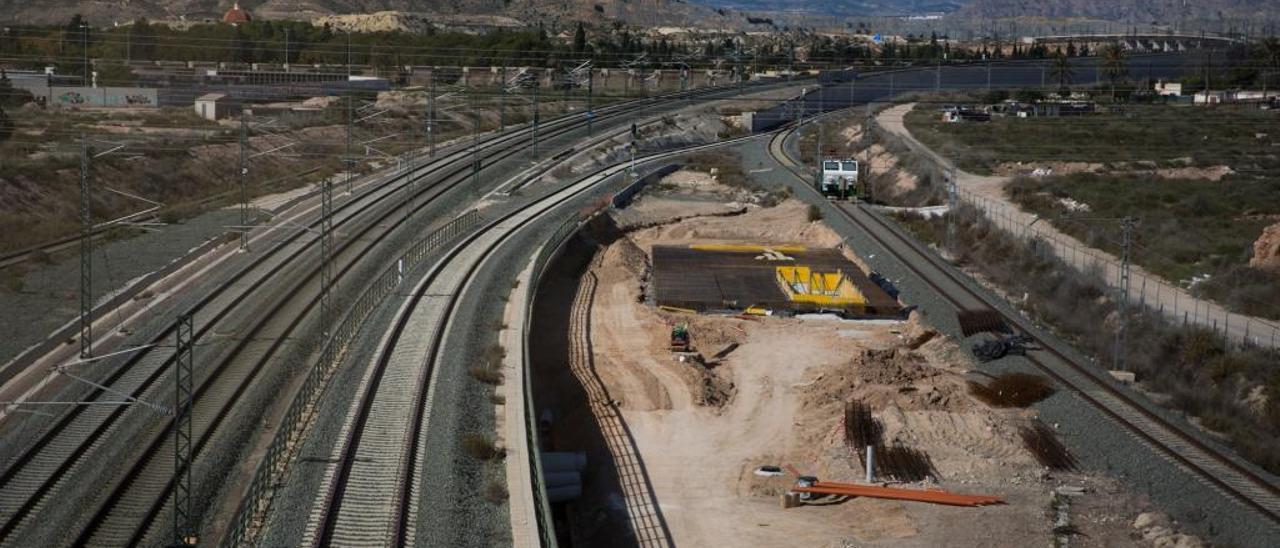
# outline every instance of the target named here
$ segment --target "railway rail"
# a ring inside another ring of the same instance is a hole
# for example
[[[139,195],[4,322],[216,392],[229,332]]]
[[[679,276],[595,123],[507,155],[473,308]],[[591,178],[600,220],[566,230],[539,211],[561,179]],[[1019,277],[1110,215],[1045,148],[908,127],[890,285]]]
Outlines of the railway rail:
[[[1003,311],[996,297],[973,289],[962,281],[964,275],[888,220],[858,205],[840,205],[835,208],[843,217],[875,240],[907,269],[957,310],[986,309],[997,311],[1004,321],[1033,338],[1038,349],[1029,351],[1025,357],[1031,364],[1092,407],[1111,419],[1139,440],[1176,463],[1199,481],[1248,507],[1275,525],[1280,523],[1280,488],[1272,481],[1237,461],[1238,457],[1206,443],[1138,401],[1135,397],[1106,379],[1101,372],[1071,356],[1070,352],[1042,336],[1030,321],[1020,315]],[[787,140],[797,129],[793,127],[776,134],[769,144],[769,154],[792,175],[807,186],[810,179],[799,171],[799,165],[786,149]],[[819,198],[816,190],[809,189]]]
[[[169,420],[151,421],[139,433],[132,423],[140,419],[125,406],[85,406],[73,407],[8,464],[0,476],[0,544],[14,544],[35,526],[74,479],[88,475],[109,485],[105,499],[97,499],[86,524],[68,525],[62,533],[75,535],[74,544],[124,545],[156,540],[147,536],[166,502],[175,463],[160,457],[172,444],[167,427]],[[192,309],[200,313],[196,337],[226,329],[234,313],[253,320],[235,346],[211,366],[200,368],[209,373],[198,381],[195,452],[197,457],[256,377],[296,331],[319,298],[313,297],[320,265],[312,264],[309,270],[297,266],[316,242],[304,237],[320,224],[315,218],[273,246],[200,299]],[[438,159],[398,173],[368,192],[335,207],[335,229],[352,233],[335,253],[340,265],[339,278],[348,275],[382,239],[449,190],[469,180],[471,149],[464,145]],[[159,401],[173,355],[158,350],[173,335],[170,327],[152,339],[154,346],[134,353],[104,379],[103,385],[141,400]],[[127,429],[144,449],[122,475],[96,474],[89,469],[90,455],[100,456],[105,440]],[[712,89],[622,103],[600,109],[597,124],[641,110],[661,100],[708,97],[732,91]],[[481,144],[487,165],[520,153],[530,130],[526,129],[495,136]],[[548,141],[584,126],[586,121],[568,115],[543,125],[542,138]],[[247,310],[252,295],[284,294],[270,306]],[[115,395],[99,387],[84,398],[90,401],[115,401]],[[436,184],[418,186],[417,181],[435,176]],[[274,233],[269,230],[254,237],[263,238]],[[299,278],[304,281],[286,289]]]
[[[488,222],[485,227],[456,244],[418,283],[397,312],[390,331],[385,334],[358,390],[357,400],[346,419],[329,468],[305,530],[305,543],[312,546],[347,545],[414,546],[417,491],[429,455],[424,455],[425,431],[432,412],[431,403],[445,336],[453,322],[460,300],[480,268],[520,231],[627,169],[626,161],[585,176],[565,188]],[[759,136],[752,136],[639,157],[641,164],[708,149],[730,145]]]

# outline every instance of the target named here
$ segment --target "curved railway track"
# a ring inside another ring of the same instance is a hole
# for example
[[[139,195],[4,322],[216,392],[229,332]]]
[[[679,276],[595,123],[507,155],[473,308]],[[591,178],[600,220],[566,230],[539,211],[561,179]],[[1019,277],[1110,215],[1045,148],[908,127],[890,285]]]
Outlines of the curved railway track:
[[[119,434],[128,415],[126,407],[77,406],[60,418],[0,473],[0,543],[10,544],[18,532],[30,527],[77,469],[83,476],[88,458],[109,437]],[[352,230],[355,236],[344,240],[336,255],[342,267],[339,276],[346,275],[379,241],[448,190],[468,180],[471,150],[464,145],[437,160],[391,177],[375,189],[335,207],[335,230]],[[300,282],[243,333],[255,333],[254,337],[241,337],[228,356],[219,361],[200,382],[198,404],[223,408],[211,415],[197,411],[197,454],[270,357],[275,355],[316,302]],[[157,457],[169,443],[166,424],[150,424],[140,442],[147,448],[117,483],[75,539],[77,544],[132,544],[142,541],[150,524],[154,523],[168,492],[173,463]],[[199,335],[212,332],[256,292],[272,289],[270,283],[288,283],[300,278],[313,285],[319,265],[301,273],[292,267],[315,242],[297,230],[207,294],[192,309],[200,313]],[[139,399],[156,398],[173,356],[153,348],[134,353],[102,383]],[[495,136],[482,144],[488,165],[520,152],[529,131],[525,129]],[[657,97],[601,108],[597,123],[625,115],[670,97]],[[580,128],[586,123],[568,115],[543,125],[542,138],[547,141]],[[147,492],[140,504],[121,504],[129,492]],[[85,399],[107,401],[115,396],[98,388]],[[152,344],[162,344],[173,337],[171,328],[152,339]],[[701,90],[676,95],[681,96],[715,95],[726,90]],[[416,185],[417,180],[437,176],[435,185]],[[320,222],[316,218],[303,226],[312,231]],[[396,200],[403,190],[411,194],[410,199]],[[258,330],[270,329],[267,339],[258,336]],[[116,520],[126,513],[134,518]],[[226,374],[236,368],[239,374]]]
[[[334,464],[326,471],[319,498],[306,526],[305,543],[314,546],[340,545],[407,546],[415,545],[417,487],[427,460],[424,434],[430,417],[435,375],[445,340],[461,298],[477,272],[515,234],[627,168],[624,162],[582,177],[570,186],[491,221],[485,227],[458,243],[421,279],[396,314],[391,330],[385,335],[362,381],[334,452]],[[756,138],[749,137],[639,157],[636,162],[649,162]]]
[[[857,205],[837,205],[837,209],[843,217],[875,240],[907,269],[957,310],[986,308],[997,311],[1006,322],[1034,339],[1038,349],[1029,351],[1025,357],[1032,365],[1125,429],[1143,443],[1153,448],[1193,475],[1196,479],[1253,510],[1276,525],[1280,523],[1280,486],[1238,462],[1238,457],[1204,442],[1140,402],[1136,398],[1106,379],[1092,367],[1075,359],[1055,342],[1044,339],[1030,322],[1020,315],[1007,312],[1001,308],[996,297],[973,289],[962,281],[963,275],[889,221]],[[786,141],[795,131],[794,127],[778,133],[769,143],[769,154],[792,175],[818,196],[786,149]]]

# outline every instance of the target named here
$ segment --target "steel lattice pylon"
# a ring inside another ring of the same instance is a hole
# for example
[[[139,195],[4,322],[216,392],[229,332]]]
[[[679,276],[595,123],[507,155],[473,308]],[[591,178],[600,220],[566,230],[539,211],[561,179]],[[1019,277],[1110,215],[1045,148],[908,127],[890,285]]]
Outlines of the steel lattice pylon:
[[[248,124],[246,115],[242,112],[240,117],[239,158],[238,178],[240,194],[240,203],[239,207],[240,217],[240,248],[243,252],[249,249],[249,195],[247,178],[248,168],[247,162],[248,134]]]
[[[330,363],[333,356],[334,350],[331,344],[333,319],[334,314],[331,293],[333,278],[332,264],[334,247],[332,218],[333,210],[333,200],[332,181],[326,180],[322,186],[321,260],[321,322],[320,329],[321,337],[319,342],[324,350],[324,354],[321,359],[321,364],[327,367]]]
[[[1130,295],[1131,281],[1130,254],[1133,237],[1133,231],[1137,224],[1137,219],[1127,217],[1121,220],[1122,236],[1122,258],[1119,273],[1119,282],[1117,304],[1119,322],[1117,326],[1113,357],[1113,366],[1118,370],[1125,370],[1125,340],[1127,324],[1128,300]]]
[[[83,360],[92,357],[93,336],[92,331],[92,228],[91,206],[89,182],[90,161],[87,138],[81,135],[80,219],[81,223],[80,256],[80,356]]]
[[[176,354],[174,362],[175,394],[174,412],[175,416],[172,426],[174,436],[173,523],[173,541],[175,546],[194,546],[198,541],[191,504],[192,417],[192,402],[194,395],[193,371],[194,367],[194,324],[192,315],[188,313],[178,317],[176,328]]]

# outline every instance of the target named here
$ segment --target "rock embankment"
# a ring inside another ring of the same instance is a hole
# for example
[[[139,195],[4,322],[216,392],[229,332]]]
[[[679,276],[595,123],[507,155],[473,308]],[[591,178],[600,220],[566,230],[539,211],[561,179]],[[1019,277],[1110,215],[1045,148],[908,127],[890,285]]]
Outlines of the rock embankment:
[[[1266,228],[1254,244],[1253,251],[1253,256],[1250,262],[1250,267],[1280,270],[1280,222]]]

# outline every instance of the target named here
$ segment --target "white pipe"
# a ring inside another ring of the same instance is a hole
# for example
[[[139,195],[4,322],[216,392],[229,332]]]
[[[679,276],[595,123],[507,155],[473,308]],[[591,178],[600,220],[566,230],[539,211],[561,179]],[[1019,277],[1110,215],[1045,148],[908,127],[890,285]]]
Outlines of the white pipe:
[[[866,455],[865,464],[866,462],[865,479],[866,483],[873,483],[874,455],[873,446],[866,446]]]

